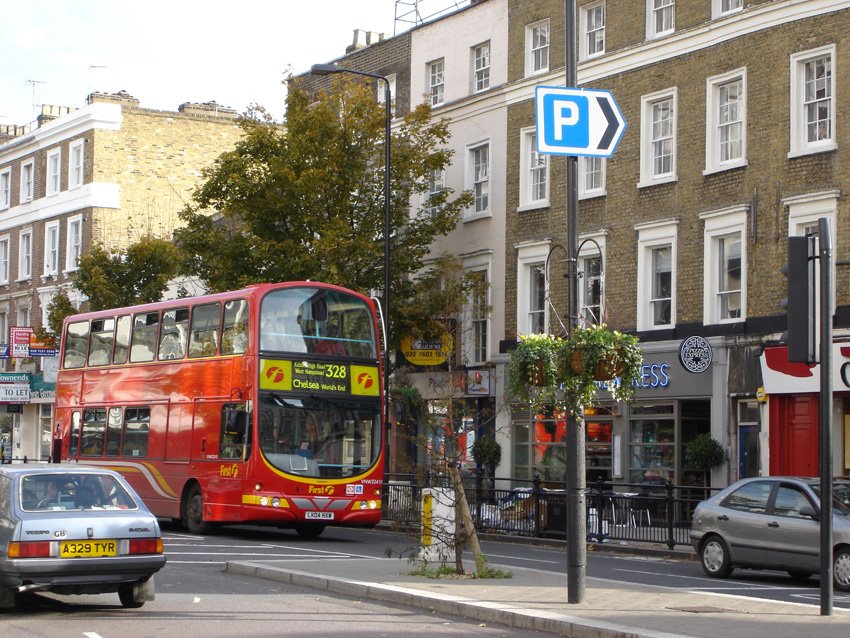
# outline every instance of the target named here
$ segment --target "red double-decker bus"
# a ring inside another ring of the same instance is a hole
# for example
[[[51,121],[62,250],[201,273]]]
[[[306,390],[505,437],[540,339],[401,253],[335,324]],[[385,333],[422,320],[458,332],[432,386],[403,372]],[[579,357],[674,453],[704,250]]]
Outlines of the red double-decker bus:
[[[382,376],[375,305],[368,297],[337,286],[312,282],[252,285],[242,290],[72,316],[64,321],[57,386],[54,460],[106,466],[124,474],[157,516],[180,519],[192,533],[204,533],[215,523],[263,523],[294,528],[302,536],[315,537],[328,525],[372,526],[380,520],[384,441]]]

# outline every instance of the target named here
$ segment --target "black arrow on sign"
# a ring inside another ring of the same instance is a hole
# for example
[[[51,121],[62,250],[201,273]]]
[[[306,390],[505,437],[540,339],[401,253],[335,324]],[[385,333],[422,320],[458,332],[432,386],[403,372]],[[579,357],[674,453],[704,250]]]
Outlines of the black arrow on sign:
[[[613,139],[619,127],[619,122],[607,98],[597,95],[596,99],[606,118],[608,125],[600,141],[598,146],[600,150],[607,150],[610,146]]]

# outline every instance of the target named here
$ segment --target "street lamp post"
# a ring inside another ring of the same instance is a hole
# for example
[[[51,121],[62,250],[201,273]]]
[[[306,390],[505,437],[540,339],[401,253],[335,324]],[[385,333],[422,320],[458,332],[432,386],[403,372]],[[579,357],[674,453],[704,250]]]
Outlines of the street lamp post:
[[[384,390],[384,420],[385,428],[389,428],[389,379],[390,357],[390,267],[391,245],[390,241],[391,223],[391,124],[392,116],[391,103],[392,99],[390,82],[388,78],[378,74],[342,67],[332,64],[314,64],[309,71],[314,75],[322,76],[340,73],[348,73],[376,79],[385,83],[385,156],[384,197],[384,289],[383,310],[385,321],[385,343],[383,376]],[[385,458],[385,468],[388,468],[389,454],[389,434],[387,434],[387,446]]]

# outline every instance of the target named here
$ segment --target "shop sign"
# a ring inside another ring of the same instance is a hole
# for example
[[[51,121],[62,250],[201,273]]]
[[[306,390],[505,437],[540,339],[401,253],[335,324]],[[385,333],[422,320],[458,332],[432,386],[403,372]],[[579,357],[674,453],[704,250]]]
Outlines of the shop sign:
[[[679,352],[679,358],[683,368],[689,372],[699,374],[708,370],[712,361],[712,349],[710,344],[705,338],[695,335],[688,338],[682,341]]]
[[[9,344],[0,344],[0,359],[7,359],[9,358],[10,350]]]
[[[490,370],[467,370],[466,379],[466,395],[490,395],[491,379],[490,374]]]
[[[788,361],[787,346],[765,347],[760,359],[764,391],[768,394],[785,394],[816,393],[820,391],[820,365]],[[846,342],[832,343],[831,357],[833,388],[833,392],[844,392],[850,390],[850,343]]]

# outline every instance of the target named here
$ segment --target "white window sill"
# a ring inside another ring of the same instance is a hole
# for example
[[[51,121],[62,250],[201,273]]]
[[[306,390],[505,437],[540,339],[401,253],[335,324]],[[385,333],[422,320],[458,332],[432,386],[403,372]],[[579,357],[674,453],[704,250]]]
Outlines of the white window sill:
[[[492,213],[489,211],[481,211],[483,212],[472,213],[468,213],[464,215],[461,221],[465,223],[487,218],[492,218]]]
[[[25,276],[17,278],[15,283],[19,283],[30,282],[31,280],[31,276]]]
[[[745,159],[735,161],[708,167],[703,171],[703,175],[706,176],[734,169],[748,166],[748,161]]]
[[[658,185],[671,183],[678,181],[677,173],[672,175],[646,181],[641,181],[637,184],[637,188],[645,188]]]
[[[674,328],[676,324],[666,324],[664,325],[650,325],[638,326],[637,329],[640,332],[646,331],[647,332],[657,330],[668,330]]]
[[[518,213],[546,208],[550,206],[549,199],[536,202],[529,203],[518,206],[516,210]]]
[[[837,150],[838,146],[834,141],[826,144],[820,144],[816,146],[808,146],[803,148],[795,149],[789,152],[787,156],[789,159],[799,157]]]
[[[74,267],[72,268],[68,268],[62,271],[63,276],[68,276],[73,273],[75,273],[78,269],[78,267]]]
[[[600,190],[581,193],[578,195],[579,200],[587,200],[607,196],[607,189]]]

